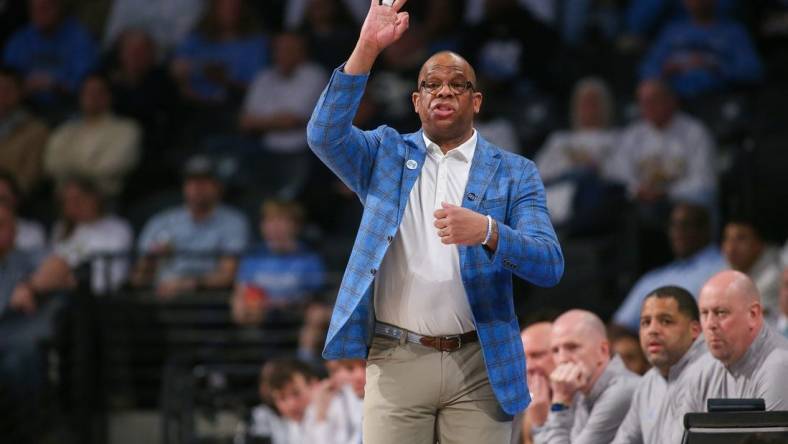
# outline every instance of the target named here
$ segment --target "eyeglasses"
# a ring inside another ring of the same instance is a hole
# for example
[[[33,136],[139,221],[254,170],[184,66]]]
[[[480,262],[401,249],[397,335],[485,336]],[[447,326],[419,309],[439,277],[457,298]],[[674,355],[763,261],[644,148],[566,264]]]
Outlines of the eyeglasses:
[[[450,91],[456,95],[461,95],[470,90],[474,90],[474,85],[469,81],[463,81],[455,80],[447,83],[445,82],[421,80],[420,88],[429,93],[435,95],[441,90],[442,90],[444,85],[448,85]]]

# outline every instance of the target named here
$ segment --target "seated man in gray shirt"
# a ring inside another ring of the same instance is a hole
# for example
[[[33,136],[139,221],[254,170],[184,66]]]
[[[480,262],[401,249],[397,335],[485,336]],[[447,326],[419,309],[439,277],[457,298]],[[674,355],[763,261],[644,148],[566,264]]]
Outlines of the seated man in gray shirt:
[[[788,410],[788,385],[785,380],[788,367],[788,340],[780,335],[764,322],[759,292],[752,280],[745,274],[731,269],[717,274],[706,283],[700,293],[699,304],[702,328],[710,355],[701,359],[691,367],[692,374],[686,389],[680,393],[684,396],[677,400],[681,412],[705,412],[708,398],[761,398],[765,400],[766,410]]]
[[[635,392],[630,408],[615,437],[613,444],[657,444],[665,442],[666,433],[671,433],[682,420],[673,415],[668,402],[674,395],[674,391],[683,389],[687,375],[686,368],[707,352],[701,334],[698,306],[692,294],[680,287],[666,286],[657,289],[648,294],[642,305],[639,335],[641,346],[649,363],[653,366],[642,378]]]
[[[557,367],[551,374],[552,403],[547,421],[544,426],[534,429],[534,443],[539,444],[594,444],[610,442],[626,414],[640,377],[626,368],[618,356],[612,358],[604,324],[595,314],[583,310],[570,310],[562,315],[554,322],[551,337],[551,346]]]

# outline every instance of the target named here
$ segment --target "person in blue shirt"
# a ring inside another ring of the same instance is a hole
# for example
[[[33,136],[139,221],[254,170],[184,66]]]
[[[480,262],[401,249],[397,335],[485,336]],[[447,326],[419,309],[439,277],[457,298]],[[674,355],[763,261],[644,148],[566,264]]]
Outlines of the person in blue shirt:
[[[661,78],[667,81],[681,97],[688,98],[708,93],[726,90],[739,85],[752,84],[760,81],[763,75],[761,63],[747,31],[740,24],[724,20],[718,20],[715,14],[715,0],[684,0],[685,5],[690,14],[690,19],[672,23],[663,30],[645,57],[640,68],[641,79]]]
[[[713,244],[710,217],[706,208],[694,204],[682,202],[674,206],[671,213],[668,232],[672,251],[675,258],[673,262],[648,272],[638,280],[613,316],[612,323],[622,327],[634,333],[638,332],[641,306],[644,299],[657,288],[668,285],[678,286],[687,289],[696,299],[705,282],[716,273],[728,268],[718,246]]]
[[[41,105],[50,106],[64,96],[70,96],[75,93],[82,80],[96,64],[98,52],[95,44],[88,32],[76,19],[65,17],[60,0],[29,0],[31,22],[12,35],[5,48],[3,55],[4,63],[20,71],[25,76],[25,86],[34,101]]]
[[[267,65],[268,59],[267,39],[263,36],[245,0],[212,0],[194,32],[176,48],[171,66],[171,71],[180,84],[182,93],[188,99],[199,102],[225,102],[235,97],[238,101],[256,73]]]
[[[273,320],[288,311],[304,313],[304,324],[299,341],[299,355],[306,359],[316,356],[330,315],[330,307],[314,301],[314,296],[323,289],[325,282],[323,259],[299,240],[304,211],[298,203],[270,200],[262,204],[260,230],[263,242],[242,258],[236,278],[232,305],[233,317],[237,323],[244,325],[255,325]]]

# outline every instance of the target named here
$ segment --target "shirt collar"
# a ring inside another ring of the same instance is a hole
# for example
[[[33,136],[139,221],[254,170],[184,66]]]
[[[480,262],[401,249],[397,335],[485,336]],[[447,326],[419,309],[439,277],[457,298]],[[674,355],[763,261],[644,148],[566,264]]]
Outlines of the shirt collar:
[[[444,157],[453,156],[467,163],[472,161],[478,138],[477,131],[473,128],[473,133],[467,140],[457,147],[451,150],[445,155],[444,155],[439,146],[428,138],[423,131],[422,134],[427,151],[427,152],[440,158]]]
[[[758,365],[758,358],[766,347],[769,340],[770,332],[769,326],[764,322],[759,332],[742,357],[736,362],[727,367],[727,370],[734,375],[739,375],[752,373],[753,367]]]
[[[706,349],[705,338],[700,334],[687,351],[677,363],[670,367],[668,375],[668,381],[675,381],[680,375],[683,370],[690,364],[705,353]]]
[[[614,355],[607,365],[603,372],[597,380],[586,398],[586,401],[591,407],[601,395],[609,386],[615,376],[625,371],[625,367],[623,362],[619,355]]]

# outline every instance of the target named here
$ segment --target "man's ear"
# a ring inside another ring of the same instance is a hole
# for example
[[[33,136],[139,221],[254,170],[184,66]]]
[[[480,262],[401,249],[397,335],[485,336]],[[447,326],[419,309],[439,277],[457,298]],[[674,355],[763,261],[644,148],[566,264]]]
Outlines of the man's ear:
[[[699,321],[695,321],[693,319],[690,323],[690,332],[694,341],[697,337],[701,334],[702,328]]]
[[[417,90],[412,93],[412,102],[414,109],[414,110],[417,114],[419,111],[418,107],[418,103],[420,99],[420,94]]]
[[[474,114],[479,114],[483,100],[483,96],[481,92],[473,92],[473,96],[472,98],[473,102]]]

